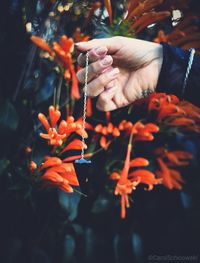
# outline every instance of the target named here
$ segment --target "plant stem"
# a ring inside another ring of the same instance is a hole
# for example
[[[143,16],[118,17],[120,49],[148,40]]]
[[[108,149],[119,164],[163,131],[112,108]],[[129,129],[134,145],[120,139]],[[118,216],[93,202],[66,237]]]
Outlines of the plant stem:
[[[56,100],[56,107],[60,108],[59,107],[61,93],[61,90],[63,82],[63,75],[62,72],[59,78],[59,81],[57,89]]]

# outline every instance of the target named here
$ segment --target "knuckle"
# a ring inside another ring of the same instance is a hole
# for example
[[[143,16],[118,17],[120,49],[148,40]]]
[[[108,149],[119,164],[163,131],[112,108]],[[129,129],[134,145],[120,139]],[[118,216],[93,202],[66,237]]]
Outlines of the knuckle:
[[[98,81],[100,86],[105,86],[107,77],[106,78],[106,74],[103,74],[99,76]]]
[[[99,95],[99,99],[104,105],[107,101],[107,96],[105,92],[104,92]]]
[[[96,67],[95,63],[91,63],[89,67],[90,68],[89,72],[92,73],[96,73]]]

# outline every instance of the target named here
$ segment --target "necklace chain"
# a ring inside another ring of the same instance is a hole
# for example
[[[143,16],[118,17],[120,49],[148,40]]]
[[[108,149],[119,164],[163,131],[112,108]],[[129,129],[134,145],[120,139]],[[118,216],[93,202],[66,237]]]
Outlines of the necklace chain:
[[[83,111],[82,128],[82,144],[81,155],[81,159],[84,159],[85,147],[85,129],[86,119],[87,103],[87,93],[88,77],[88,71],[89,59],[89,55],[87,51],[86,56],[85,73],[85,80],[83,94]]]

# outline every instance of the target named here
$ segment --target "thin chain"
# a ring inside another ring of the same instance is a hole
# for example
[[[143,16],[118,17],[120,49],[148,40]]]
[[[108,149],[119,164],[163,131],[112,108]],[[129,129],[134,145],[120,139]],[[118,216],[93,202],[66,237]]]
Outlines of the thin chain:
[[[81,155],[81,159],[84,159],[85,147],[84,149],[85,143],[85,136],[84,138],[85,130],[86,117],[87,105],[87,93],[88,77],[88,71],[89,59],[89,55],[87,51],[86,55],[86,59],[85,72],[85,81],[84,85],[83,102],[83,112],[82,129],[82,144]]]
[[[184,81],[182,91],[181,98],[183,98],[186,88],[189,75],[190,72],[192,67],[194,57],[195,51],[196,50],[191,48],[189,51],[190,51],[189,59],[187,68]]]

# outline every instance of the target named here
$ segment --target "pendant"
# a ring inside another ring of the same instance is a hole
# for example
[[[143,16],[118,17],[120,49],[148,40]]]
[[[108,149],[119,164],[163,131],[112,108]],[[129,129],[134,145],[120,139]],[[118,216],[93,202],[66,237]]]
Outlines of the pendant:
[[[74,160],[76,161],[73,163],[78,164],[91,164],[91,160],[87,160],[83,158],[82,158],[78,160]]]
[[[87,160],[83,158],[79,159],[74,162],[74,166],[77,176],[79,182],[80,188],[83,194],[88,195],[88,191],[89,175],[90,174],[89,170],[90,166],[87,165],[90,164],[91,164],[91,160]]]

